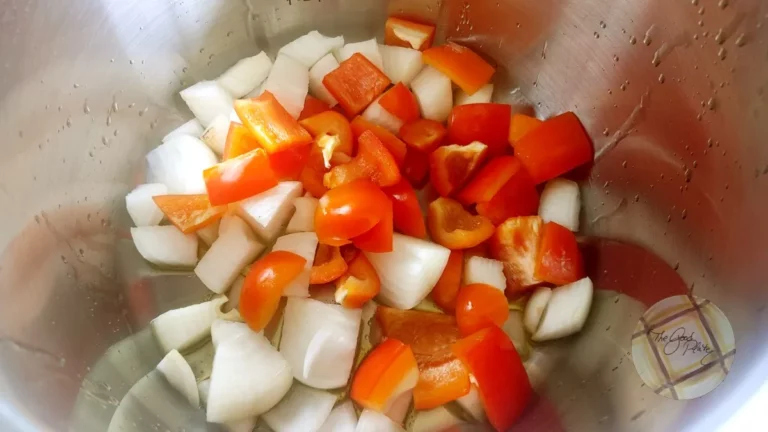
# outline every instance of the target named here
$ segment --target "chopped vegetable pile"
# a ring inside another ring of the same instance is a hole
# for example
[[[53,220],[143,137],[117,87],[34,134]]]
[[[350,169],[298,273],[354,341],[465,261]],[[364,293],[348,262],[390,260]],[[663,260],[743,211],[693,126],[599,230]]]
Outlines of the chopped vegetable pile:
[[[561,176],[593,160],[593,145],[575,114],[567,112],[542,121],[517,112],[508,104],[492,102],[495,66],[470,48],[453,42],[434,45],[435,26],[392,17],[386,21],[384,46],[374,39],[351,43],[313,31],[284,46],[273,61],[264,53],[242,60],[216,80],[197,83],[180,93],[196,118],[164,137],[162,144],[147,155],[148,181],[127,194],[126,207],[136,226],[130,230],[138,252],[155,266],[191,269],[216,296],[211,301],[164,313],[151,323],[159,344],[168,355],[157,367],[194,406],[206,406],[208,421],[251,430],[258,420],[276,431],[400,431],[407,427],[422,430],[453,425],[471,418],[505,432],[524,414],[533,394],[524,363],[533,344],[579,333],[590,311],[593,287],[585,272],[575,233],[579,228],[580,196],[578,184]],[[180,352],[187,352],[210,336],[215,349],[210,379],[198,383]],[[446,403],[465,411],[464,419],[453,416]]]

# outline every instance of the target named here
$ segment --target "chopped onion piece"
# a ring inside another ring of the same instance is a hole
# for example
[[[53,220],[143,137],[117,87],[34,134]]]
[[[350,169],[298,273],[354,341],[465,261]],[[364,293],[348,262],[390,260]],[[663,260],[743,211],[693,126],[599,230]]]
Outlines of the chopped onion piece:
[[[272,240],[289,220],[293,207],[293,201],[302,194],[302,183],[290,181],[280,183],[275,187],[235,204],[235,208],[238,215],[243,218],[260,237],[268,242]]]
[[[230,118],[225,115],[220,115],[215,118],[211,124],[202,134],[200,139],[218,155],[223,155],[230,125]]]
[[[295,211],[286,229],[286,233],[310,232],[314,232],[314,221],[315,213],[319,200],[313,197],[299,197],[294,200]]]
[[[207,401],[210,389],[210,379],[205,379],[205,380],[198,382],[197,385],[200,401],[203,407],[207,406]]]
[[[283,328],[280,350],[292,368],[294,377],[301,382],[312,387],[323,389],[337,388],[346,385],[349,379],[354,359],[361,319],[361,309],[347,309],[339,305],[326,304],[316,300],[294,297],[290,297],[285,308]]]
[[[179,350],[183,351],[201,341],[210,334],[212,325],[217,318],[217,314],[223,304],[227,301],[226,297],[222,296],[206,302],[168,311],[153,319],[150,324],[152,331],[162,350],[167,353],[173,350]]]
[[[578,231],[579,227],[579,215],[581,203],[579,187],[577,183],[571,180],[557,178],[547,182],[542,193],[539,208],[539,214],[544,222],[554,222],[567,228],[574,232]]]
[[[486,417],[485,411],[482,403],[474,376],[470,376],[471,386],[468,394],[456,400],[461,407],[475,420],[481,422],[485,421]]]
[[[194,234],[184,234],[173,226],[152,226],[150,227],[143,227],[131,228],[131,234],[135,245],[138,251],[144,259],[160,267],[183,268],[194,267],[197,262],[198,237]]]
[[[548,287],[538,287],[533,293],[526,304],[524,315],[524,325],[527,331],[531,334],[535,334],[539,326],[542,317],[552,296],[552,289]]]
[[[409,390],[404,392],[396,397],[392,402],[385,414],[388,417],[395,423],[402,425],[405,419],[413,399],[413,392]]]
[[[366,253],[367,257],[376,270],[381,280],[381,290],[378,298],[387,305],[401,309],[410,309],[416,306],[428,295],[439,279],[448,261],[450,250],[442,246],[423,240],[399,234],[394,234],[393,241],[393,251],[386,253]]]
[[[229,336],[221,337],[215,326],[213,336],[216,349],[211,377],[211,383],[207,411],[207,421],[220,423],[241,420],[262,414],[276,405],[288,391],[293,381],[290,366],[262,334],[253,332],[243,323],[227,323],[230,329],[237,325],[238,330],[229,332]]]
[[[194,374],[190,366],[181,354],[176,350],[171,350],[161,361],[157,366],[157,370],[161,372],[171,386],[181,393],[190,403],[193,407],[198,408],[200,405],[200,399]]]
[[[423,432],[444,431],[453,430],[452,427],[461,425],[463,422],[444,406],[438,406],[438,407],[430,410],[422,411],[418,411],[415,416],[412,425],[412,432]]]
[[[314,258],[318,243],[317,235],[313,232],[304,232],[289,234],[278,238],[273,246],[272,251],[286,251],[291,252],[304,258],[306,263],[303,271],[284,288],[283,295],[290,297],[309,297],[309,289],[311,270],[314,263]]]
[[[244,323],[221,319],[215,319],[210,327],[211,337],[212,342],[215,349],[224,341],[232,338],[253,333]]]
[[[409,48],[395,46],[379,45],[379,49],[383,60],[383,71],[388,78],[394,83],[401,82],[406,86],[410,85],[414,78],[417,76],[424,66],[421,52],[417,50]]]
[[[523,322],[523,314],[521,311],[511,310],[508,318],[501,328],[513,343],[521,358],[525,359],[528,355],[528,344],[525,329]]]
[[[388,417],[383,414],[371,410],[365,409],[361,414],[355,432],[405,432],[405,430],[399,425],[394,422]]]
[[[255,427],[257,421],[256,417],[252,417],[241,420],[234,421],[222,424],[223,428],[228,432],[252,432]],[[198,388],[202,404],[207,406],[207,400],[210,388],[210,379],[207,379],[198,383]]]
[[[578,281],[554,289],[537,330],[531,338],[535,341],[545,341],[565,337],[580,332],[589,314],[593,295],[593,285],[591,280],[587,277]]]
[[[383,71],[383,60],[379,50],[379,46],[375,38],[360,42],[349,43],[336,50],[334,54],[339,62],[346,60],[356,53],[360,53],[364,56],[380,70]]]
[[[150,183],[161,183],[167,186],[169,194],[204,194],[206,190],[202,172],[206,169],[218,163],[218,159],[211,149],[197,138],[184,135],[172,139],[152,150],[146,156],[148,167],[148,178]]]
[[[180,96],[186,103],[191,111],[204,127],[208,127],[218,115],[226,115],[231,111],[234,101],[232,96],[224,88],[214,81],[202,81],[181,91]]]
[[[215,221],[215,222],[208,225],[203,228],[197,230],[196,233],[200,239],[208,246],[210,247],[215,241],[219,236],[219,232],[220,220]]]
[[[264,51],[255,56],[242,59],[232,66],[217,79],[217,83],[229,93],[233,98],[241,98],[259,86],[268,76],[273,63]]]
[[[494,87],[492,83],[488,83],[483,86],[473,94],[471,96],[462,90],[458,90],[455,99],[455,105],[475,104],[480,103],[491,103],[492,97]]]
[[[329,53],[324,56],[314,64],[309,71],[309,90],[310,94],[327,103],[332,107],[336,105],[338,102],[331,94],[322,82],[323,78],[330,72],[338,68],[339,63],[333,55]]]
[[[134,223],[137,227],[158,225],[162,220],[164,215],[154,202],[153,196],[168,194],[168,187],[161,183],[151,183],[147,184],[139,185],[126,195],[126,208]]]
[[[453,96],[450,78],[430,66],[426,66],[421,71],[411,82],[411,88],[418,102],[421,113],[424,118],[441,122],[446,121],[453,107]]]
[[[324,423],[329,416],[336,401],[336,396],[326,391],[311,388],[295,382],[287,395],[273,408],[262,416],[267,424],[274,432],[317,431]]]
[[[166,142],[178,136],[182,136],[186,135],[195,137],[199,137],[203,132],[203,127],[197,119],[192,119],[173,130],[163,137],[162,142]]]
[[[382,96],[380,96],[372,102],[365,110],[362,115],[363,118],[388,130],[394,134],[398,134],[403,124],[402,120],[392,114],[380,105],[379,102]]]
[[[323,425],[318,430],[317,432],[354,432],[357,425],[357,416],[353,405],[351,401],[347,401],[333,408],[333,409]]]
[[[279,54],[285,54],[297,60],[309,68],[319,61],[323,57],[335,50],[344,46],[344,36],[331,37],[327,37],[316,31],[312,31],[302,36],[284,46],[279,50]]]
[[[303,109],[306,96],[308,92],[309,76],[309,68],[297,60],[289,56],[280,54],[277,58],[264,85],[263,90],[271,92],[282,106],[295,118],[298,118]]]
[[[249,264],[264,250],[264,246],[256,238],[251,229],[242,219],[235,215],[228,215],[223,217],[228,221],[224,223],[225,229],[199,262],[194,271],[207,288],[216,293],[221,294],[228,289],[243,269]]]
[[[503,263],[497,260],[485,258],[477,256],[473,256],[467,260],[464,268],[463,279],[464,285],[480,283],[489,285],[503,292],[506,290],[506,279],[503,270]]]

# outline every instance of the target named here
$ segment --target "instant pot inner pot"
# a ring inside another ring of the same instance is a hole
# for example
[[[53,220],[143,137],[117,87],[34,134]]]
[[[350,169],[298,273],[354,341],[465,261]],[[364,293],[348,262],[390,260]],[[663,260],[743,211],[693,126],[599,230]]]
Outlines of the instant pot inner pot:
[[[435,1],[279,0],[216,1],[2,0],[0,6],[0,134],[4,156],[0,162],[0,203],[4,212],[0,239],[0,430],[103,431],[128,390],[154,368],[162,356],[146,328],[150,320],[164,311],[201,301],[209,292],[194,276],[154,270],[139,257],[130,239],[123,196],[144,178],[144,154],[159,144],[162,136],[191,117],[177,92],[197,81],[214,78],[241,58],[263,51],[271,52],[310,29],[355,40],[381,35],[386,16],[398,13],[438,24],[438,40],[450,39],[467,45],[498,61],[496,98],[544,118],[565,111],[576,111],[593,139],[598,158],[581,183],[583,200],[582,224],[590,272],[598,290],[587,328],[577,337],[543,346],[537,351],[536,400],[520,426],[521,430],[640,431],[712,430],[728,422],[759,390],[767,377],[765,291],[768,229],[761,216],[768,212],[768,112],[766,102],[768,8],[758,0],[651,0]],[[631,337],[639,317],[655,300],[688,291],[717,305],[731,321],[738,349],[730,374],[718,388],[697,400],[677,401],[660,396],[643,384],[632,362]],[[166,384],[152,378],[122,430],[206,430],[203,412],[190,410]],[[192,367],[206,361],[203,351]]]

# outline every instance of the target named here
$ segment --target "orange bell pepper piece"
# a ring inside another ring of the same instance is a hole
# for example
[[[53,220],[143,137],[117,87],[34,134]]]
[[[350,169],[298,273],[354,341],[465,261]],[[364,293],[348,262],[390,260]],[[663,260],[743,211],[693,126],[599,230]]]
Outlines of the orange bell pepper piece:
[[[266,151],[270,154],[296,147],[300,147],[310,143],[313,139],[285,109],[269,91],[265,91],[262,95],[255,99],[239,100],[235,101],[235,110],[242,122]]]
[[[446,313],[454,314],[458,294],[461,287],[464,263],[464,251],[460,250],[452,250],[446,266],[440,278],[430,294],[431,299]]]
[[[593,146],[587,134],[577,116],[571,112],[567,112],[544,121],[541,125],[523,136],[514,146],[515,155],[533,178],[534,182],[538,184],[559,176],[581,165],[591,162],[593,158]]]
[[[414,188],[420,190],[426,185],[429,179],[429,154],[420,151],[413,148],[408,150],[405,158],[401,172],[402,176],[408,180]]]
[[[487,146],[478,142],[463,146],[459,145],[452,145],[439,147],[430,155],[430,181],[437,192],[442,196],[449,196],[462,187],[474,174],[479,169],[487,154]]]
[[[431,409],[462,397],[470,391],[470,383],[468,371],[451,351],[451,345],[460,339],[460,334],[454,317],[442,314],[410,310],[401,310],[379,306],[375,315],[383,336],[400,340],[411,347],[419,369],[419,380],[413,392],[414,408],[420,410]]]
[[[329,190],[319,201],[315,216],[315,229],[320,243],[335,246],[349,244],[351,239],[369,231],[383,219],[382,210],[391,204],[387,196],[375,184],[368,180],[360,179],[333,189]]]
[[[466,211],[458,202],[448,198],[441,197],[429,204],[428,211],[428,224],[431,235],[435,242],[452,250],[467,249],[475,246],[485,241],[494,234],[494,225],[486,218],[479,215],[475,216]]]
[[[323,79],[323,84],[339,103],[349,117],[357,115],[379,96],[391,83],[387,76],[365,57],[359,53],[355,53],[348,59],[340,63],[339,67],[327,74]]]
[[[336,152],[340,152],[349,156],[353,155],[353,136],[351,127],[349,121],[340,113],[333,111],[326,111],[299,122],[314,137],[316,146],[324,150],[324,162],[330,162],[331,156]]]
[[[554,222],[548,222],[543,225],[541,232],[541,237],[535,266],[534,275],[537,279],[557,285],[565,285],[576,281],[584,277],[584,269],[583,260],[574,233],[568,229]]]
[[[364,254],[358,252],[355,257],[349,261],[348,271],[336,281],[336,287],[335,298],[336,302],[347,308],[360,308],[368,301],[374,298],[380,292],[380,279],[375,269]]]
[[[467,285],[460,289],[457,297],[455,313],[459,329],[463,336],[467,336],[485,328],[494,325],[501,327],[509,317],[509,306],[505,293],[489,285],[480,283]]]
[[[271,320],[277,310],[280,299],[284,288],[304,270],[306,259],[294,253],[285,251],[274,251],[253,264],[245,279],[240,296],[239,310],[244,320],[252,330],[257,332],[263,330]]]
[[[435,32],[435,26],[426,24],[422,24],[400,18],[393,17],[389,17],[386,22],[385,27],[385,45],[400,46],[410,48],[422,51],[430,47],[433,41]]]
[[[240,123],[235,122],[231,122],[225,145],[222,159],[226,161],[261,147],[258,141],[251,133],[249,129]]]
[[[152,197],[153,201],[174,226],[186,234],[194,232],[209,225],[222,217],[226,210],[226,206],[211,206],[208,196],[204,194],[198,195],[161,195]]]
[[[394,227],[402,233],[409,236],[420,238],[426,238],[426,227],[417,196],[415,191],[409,182],[404,177],[400,182],[395,185],[381,189],[389,197],[393,205],[393,215]]]
[[[537,260],[540,236],[543,223],[539,216],[512,217],[496,228],[496,232],[490,239],[489,246],[492,257],[504,263],[504,271],[507,281],[507,293],[511,295],[518,294],[528,288],[539,284],[541,281],[535,277],[535,268]]]
[[[393,247],[393,236],[394,232],[393,217],[393,204],[389,200],[384,206],[379,209],[381,220],[370,230],[360,235],[350,239],[355,247],[362,251],[380,253],[391,252]]]
[[[521,114],[514,114],[511,118],[508,140],[511,145],[513,145],[529,132],[533,130],[542,124],[542,121],[536,118]]]
[[[506,104],[486,103],[460,105],[454,107],[448,120],[448,140],[453,144],[468,144],[475,141],[480,141],[489,147],[490,156],[498,156],[510,149],[508,138],[510,128],[511,106]]]
[[[452,347],[453,352],[464,364],[475,378],[483,407],[490,423],[499,432],[508,431],[522,414],[529,403],[533,393],[525,368],[513,344],[504,332],[496,326],[490,326],[458,341]]]
[[[324,177],[323,184],[331,189],[358,179],[365,178],[369,179],[381,187],[397,184],[401,178],[400,170],[394,158],[378,138],[371,131],[365,131],[358,140],[358,153],[350,162],[333,167]]]
[[[467,206],[481,202],[485,202],[490,201],[513,176],[522,170],[522,166],[518,160],[512,156],[503,156],[493,159],[480,169],[472,180],[457,194],[456,199],[464,205]]]
[[[331,110],[330,105],[323,101],[308,94],[305,98],[304,106],[298,118],[299,121],[303,120],[324,112]]]
[[[311,146],[307,161],[304,166],[300,174],[299,178],[305,190],[310,193],[313,197],[318,198],[322,197],[328,190],[323,183],[323,178],[326,172],[322,152],[317,146]]]
[[[427,49],[423,53],[424,63],[433,67],[447,76],[470,96],[490,81],[495,71],[494,67],[469,48],[452,42],[449,42],[443,45]]]
[[[347,262],[342,257],[339,247],[319,244],[316,251],[313,266],[310,275],[310,284],[323,284],[332,282],[336,280],[346,273],[348,268]]]
[[[355,372],[352,383],[350,393],[351,399],[361,406],[382,413],[388,411],[391,405],[399,396],[415,387],[418,379],[418,367],[411,348],[397,339],[389,338],[378,345],[367,355]]]
[[[418,103],[414,95],[402,82],[399,82],[385,92],[379,100],[379,104],[387,111],[404,122],[409,122],[420,118],[420,111]]]
[[[447,130],[442,123],[433,120],[425,119],[419,119],[414,121],[404,124],[399,131],[400,136],[404,142],[413,148],[423,152],[430,153],[443,143],[443,141],[447,134]]]
[[[232,159],[227,160],[205,170],[203,174],[209,199],[212,205],[223,205],[242,200],[272,188],[277,185],[278,181],[270,165],[268,154],[263,149],[259,148]]]
[[[275,153],[269,155],[270,166],[275,174],[279,181],[298,180],[308,159],[311,149],[311,145],[303,145],[305,146],[293,148]]]
[[[371,123],[359,116],[356,116],[351,123],[353,135],[356,140],[359,140],[361,135],[368,130],[372,132],[378,138],[397,161],[398,166],[402,165],[406,155],[407,147],[405,143],[389,131],[381,126]]]

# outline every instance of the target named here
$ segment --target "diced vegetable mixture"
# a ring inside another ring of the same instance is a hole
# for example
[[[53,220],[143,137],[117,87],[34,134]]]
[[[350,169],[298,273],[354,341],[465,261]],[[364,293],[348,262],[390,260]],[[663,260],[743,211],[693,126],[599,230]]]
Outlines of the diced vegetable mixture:
[[[425,430],[459,424],[469,417],[505,432],[523,415],[533,395],[524,362],[534,344],[579,333],[590,311],[593,287],[585,272],[575,233],[579,227],[580,197],[578,184],[561,176],[593,160],[593,145],[575,114],[567,112],[542,121],[517,112],[510,105],[492,102],[495,66],[470,48],[453,42],[434,44],[435,26],[393,17],[386,21],[384,45],[372,40],[351,43],[313,31],[282,47],[274,61],[265,53],[242,60],[216,80],[198,83],[180,92],[196,118],[173,131],[147,157],[149,178],[126,196],[126,207],[136,226],[130,230],[139,253],[155,266],[191,269],[216,296],[211,301],[164,313],[151,323],[158,342],[168,355],[157,367],[193,405],[206,407],[208,421],[251,430],[258,420],[276,431],[376,431]],[[215,349],[210,379],[197,383],[182,355],[210,336]],[[466,412],[462,420],[446,408],[447,403]]]

